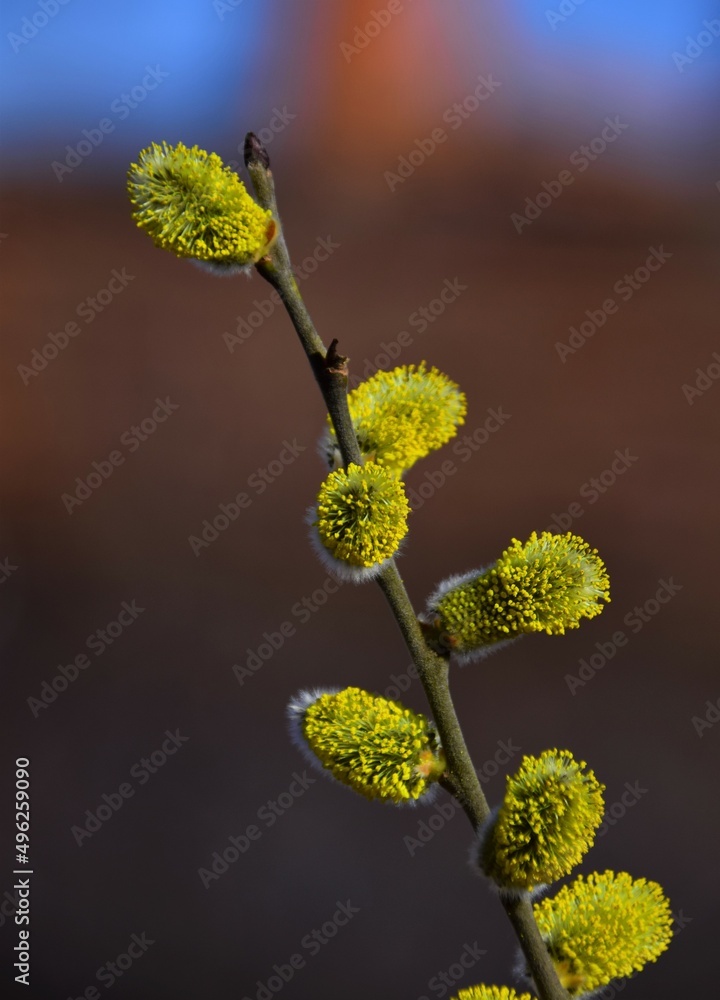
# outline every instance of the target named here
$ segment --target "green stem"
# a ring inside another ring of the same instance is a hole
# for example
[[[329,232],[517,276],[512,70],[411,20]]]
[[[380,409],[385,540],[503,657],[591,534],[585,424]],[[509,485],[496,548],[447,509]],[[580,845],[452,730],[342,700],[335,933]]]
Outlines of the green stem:
[[[448,764],[448,770],[456,790],[456,796],[476,830],[489,817],[490,810],[470,757],[450,694],[448,660],[432,651],[425,642],[414,610],[395,562],[391,561],[378,577],[378,582],[391,608],[416,667],[431,708]]]
[[[333,424],[344,464],[363,464],[362,456],[354,431],[346,401],[348,384],[348,360],[336,352],[337,340],[333,340],[328,351],[316,330],[297,285],[279,217],[272,174],[266,151],[258,139],[251,132],[245,139],[245,159],[260,205],[272,212],[277,225],[277,236],[270,250],[256,265],[258,272],[277,290],[294,326],[320,388]]]
[[[501,901],[514,929],[539,995],[544,1000],[567,1000],[568,994],[560,983],[534,917],[531,900],[528,894],[523,893],[520,897],[501,894]]]
[[[297,286],[279,218],[272,174],[267,153],[258,139],[251,133],[246,137],[245,160],[259,203],[272,211],[278,227],[278,235],[270,251],[256,265],[257,270],[279,293],[311,365],[333,424],[344,464],[362,464],[363,460],[347,404],[348,360],[337,353],[335,339],[327,351],[317,332]],[[490,815],[490,810],[471,759],[450,694],[448,659],[433,651],[426,643],[415,612],[395,563],[392,559],[379,576],[378,582],[389,604],[418,671],[448,763],[448,778],[440,783],[456,796],[476,832]],[[501,895],[501,900],[516,933],[541,1000],[568,1000],[568,995],[560,984],[534,918],[529,899]]]

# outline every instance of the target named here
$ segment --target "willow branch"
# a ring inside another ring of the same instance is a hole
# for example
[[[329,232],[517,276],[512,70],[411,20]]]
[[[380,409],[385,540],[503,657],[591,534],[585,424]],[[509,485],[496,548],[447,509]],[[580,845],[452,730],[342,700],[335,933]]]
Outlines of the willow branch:
[[[348,360],[337,353],[337,339],[326,349],[313,324],[292,271],[290,257],[279,218],[272,173],[266,150],[251,132],[245,141],[245,160],[259,203],[272,212],[278,228],[278,235],[271,249],[256,265],[258,272],[277,290],[288,313],[311,366],[332,422],[344,464],[362,464],[363,460],[347,404]],[[377,580],[389,604],[410,653],[424,689],[448,764],[447,777],[441,783],[460,803],[476,832],[491,814],[466,744],[450,694],[448,659],[435,652],[426,644],[415,612],[394,560],[390,560]],[[501,895],[501,900],[516,933],[541,1000],[568,1000],[568,995],[559,982],[549,955],[539,932],[528,896],[518,898]]]

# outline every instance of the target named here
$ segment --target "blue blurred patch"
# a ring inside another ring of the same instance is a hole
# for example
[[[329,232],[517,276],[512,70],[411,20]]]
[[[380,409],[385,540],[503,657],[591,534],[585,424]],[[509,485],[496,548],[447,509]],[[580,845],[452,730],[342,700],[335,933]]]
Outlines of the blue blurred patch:
[[[30,142],[35,146],[69,139],[83,128],[91,128],[107,114],[113,103],[140,86],[149,66],[169,75],[132,110],[122,128],[124,142],[133,143],[149,134],[168,136],[179,131],[199,142],[229,128],[237,113],[236,95],[250,88],[259,53],[266,12],[257,0],[110,0],[100,3],[89,0],[4,0],[1,17],[2,116],[6,143]]]
[[[720,15],[719,4],[701,0],[575,0],[515,0],[507,6],[513,11],[515,23],[522,26],[537,48],[549,50],[570,49],[575,55],[580,49],[602,61],[614,58],[635,63],[665,63],[669,53],[685,45],[688,33],[694,36],[702,29],[702,20],[716,18]]]

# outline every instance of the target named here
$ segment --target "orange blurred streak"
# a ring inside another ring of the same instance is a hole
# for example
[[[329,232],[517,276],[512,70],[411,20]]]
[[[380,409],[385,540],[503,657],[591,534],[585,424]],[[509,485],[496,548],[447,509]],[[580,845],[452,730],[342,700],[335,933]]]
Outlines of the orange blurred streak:
[[[444,109],[443,95],[456,93],[460,76],[447,37],[447,22],[437,8],[403,1],[401,12],[392,14],[388,6],[367,0],[347,0],[338,19],[337,33],[338,43],[336,70],[326,82],[329,95],[323,130],[325,138],[349,169],[354,164],[364,170],[369,161],[387,161],[387,150],[403,150],[435,123],[432,108]],[[386,23],[378,27],[378,16]]]

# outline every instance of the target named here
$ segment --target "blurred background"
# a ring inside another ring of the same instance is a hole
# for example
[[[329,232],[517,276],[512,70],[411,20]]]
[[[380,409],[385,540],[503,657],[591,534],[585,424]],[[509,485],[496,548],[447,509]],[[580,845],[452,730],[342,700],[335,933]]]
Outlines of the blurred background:
[[[589,762],[607,787],[608,821],[581,870],[624,870],[659,881],[671,897],[678,935],[662,960],[622,987],[626,998],[665,1000],[715,982],[719,725],[716,580],[720,345],[718,306],[720,7],[712,1],[478,0],[188,0],[171,2],[7,1],[2,10],[3,197],[0,218],[0,272],[4,286],[1,626],[4,671],[0,939],[4,981],[14,988],[13,775],[15,758],[29,757],[32,776],[32,997],[222,997],[431,998],[480,982],[513,985],[514,937],[497,903],[467,867],[472,835],[463,815],[375,806],[312,775],[285,733],[284,705],[303,686],[357,684],[426,707],[399,634],[377,587],[335,588],[308,546],[302,517],[324,473],[314,446],[325,415],[291,327],[259,277],[217,280],[157,249],[132,223],[124,189],[127,164],[151,141],[196,143],[239,165],[245,131],[261,135],[272,159],[285,229],[307,302],[323,338],[338,337],[356,375],[425,359],[462,383],[470,408],[459,442],[421,462],[407,477],[415,508],[400,570],[419,609],[440,578],[495,560],[511,538],[549,527],[576,531],[598,548],[610,570],[614,598],[604,614],[565,638],[529,637],[481,664],[453,671],[453,691],[471,750],[493,804],[523,754],[558,746]]]

